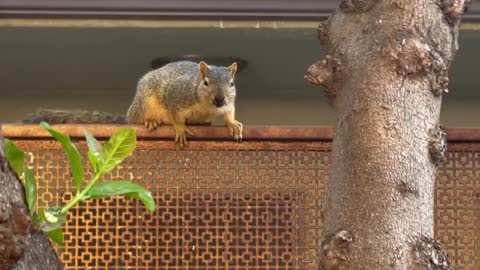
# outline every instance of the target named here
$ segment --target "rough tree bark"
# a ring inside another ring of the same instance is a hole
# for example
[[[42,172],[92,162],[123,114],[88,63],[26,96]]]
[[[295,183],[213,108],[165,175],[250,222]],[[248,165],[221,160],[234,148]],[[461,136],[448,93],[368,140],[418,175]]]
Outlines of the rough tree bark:
[[[24,196],[24,190],[22,185],[16,174],[13,172],[5,158],[4,143],[0,124],[0,270],[60,270],[64,269],[49,241],[45,237],[41,232],[35,230],[30,222]]]
[[[433,239],[433,202],[434,182],[438,164],[443,160],[446,149],[445,134],[439,123],[439,118],[442,96],[447,91],[449,67],[458,48],[457,38],[459,21],[469,1],[454,0],[343,0],[338,10],[325,22],[319,26],[319,38],[322,46],[327,55],[325,59],[310,66],[305,77],[311,83],[324,86],[329,103],[338,114],[339,119],[333,144],[331,171],[328,182],[329,190],[322,214],[322,241],[318,258],[319,268],[323,270],[342,269],[406,269],[410,270],[431,269],[452,269],[445,253],[440,244]]]

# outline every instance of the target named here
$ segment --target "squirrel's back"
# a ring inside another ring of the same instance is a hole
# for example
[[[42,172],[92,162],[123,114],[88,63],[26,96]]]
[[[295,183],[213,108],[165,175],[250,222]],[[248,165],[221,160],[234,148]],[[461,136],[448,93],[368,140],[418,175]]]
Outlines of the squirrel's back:
[[[164,102],[167,88],[176,80],[180,77],[188,76],[191,79],[192,83],[198,73],[198,64],[190,61],[181,61],[177,62],[173,62],[154,70],[148,72],[140,78],[138,82],[135,95],[131,105],[128,110],[127,115],[127,122],[135,124],[144,124],[145,117],[149,118],[148,111],[152,112],[157,117],[161,117],[158,115],[166,115],[166,105]],[[167,122],[168,119],[163,119],[163,122]],[[194,86],[192,84],[192,91]]]

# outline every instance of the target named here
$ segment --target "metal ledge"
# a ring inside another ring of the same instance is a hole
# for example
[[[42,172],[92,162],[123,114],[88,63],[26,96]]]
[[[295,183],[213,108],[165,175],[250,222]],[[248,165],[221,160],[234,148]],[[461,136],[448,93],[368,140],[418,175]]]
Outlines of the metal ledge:
[[[199,12],[177,11],[173,12],[161,11],[95,11],[47,10],[28,10],[0,9],[0,18],[64,18],[87,19],[176,19],[180,20],[185,19],[200,19],[204,20],[217,19],[244,20],[264,19],[275,20],[296,20],[319,21],[325,20],[331,14],[327,12],[305,12],[299,13],[277,12],[251,12],[247,13],[241,12]]]
[[[199,12],[177,11],[173,12],[161,11],[99,11],[90,10],[54,10],[4,9],[0,9],[0,18],[21,18],[26,19],[30,18],[37,19],[43,18],[56,19],[136,19],[149,20],[153,19],[176,20],[216,20],[274,20],[297,21],[313,21],[317,22],[325,20],[330,16],[333,11],[317,12],[303,12],[299,13],[285,12],[221,12]],[[480,12],[476,13],[469,13],[463,16],[462,22],[469,23],[480,22]]]
[[[325,19],[338,7],[339,1],[333,0],[314,1],[310,0],[265,0],[249,1],[227,0],[222,1],[212,0],[166,0],[162,1],[140,0],[109,0],[99,1],[85,0],[81,1],[75,0],[3,0],[0,4],[0,17],[17,18],[82,18],[105,19],[109,18],[148,19],[229,19],[243,20],[262,19],[297,20],[308,20],[319,21]],[[476,2],[471,5],[470,10],[464,17],[464,22],[480,22],[480,3]]]
[[[333,129],[325,127],[291,127],[257,126],[244,127],[244,140],[268,140],[279,141],[283,140],[290,141],[329,141],[333,136]],[[109,138],[113,131],[121,127],[134,127],[136,130],[137,138],[149,140],[173,140],[174,136],[174,129],[170,126],[163,126],[152,132],[142,126],[134,125],[110,125],[63,124],[59,125],[52,125],[56,129],[73,137],[84,137],[83,129],[86,128],[97,138]],[[50,134],[35,124],[4,124],[0,126],[5,137],[18,139],[27,138],[46,138],[51,139]],[[225,127],[221,126],[189,126],[196,136],[190,136],[190,140],[234,140]]]
[[[331,141],[334,134],[334,129],[330,127],[298,127],[286,126],[282,127],[276,126],[249,126],[244,128],[244,140],[251,141]],[[60,125],[54,125],[55,128],[75,138],[84,138],[83,128],[87,128],[96,138],[108,138],[112,134],[114,130],[120,127],[135,127],[138,139],[143,140],[173,140],[174,136],[174,129],[170,126],[163,126],[155,131],[151,132],[142,126],[122,125],[75,125],[64,124]],[[3,132],[3,136],[17,140],[34,138],[41,139],[51,139],[49,133],[42,129],[38,125],[10,124],[2,124],[0,128]],[[210,140],[232,141],[232,138],[225,127],[219,126],[189,126],[195,135],[189,139],[193,141]],[[480,142],[480,129],[458,128],[447,129],[447,139],[451,142]]]

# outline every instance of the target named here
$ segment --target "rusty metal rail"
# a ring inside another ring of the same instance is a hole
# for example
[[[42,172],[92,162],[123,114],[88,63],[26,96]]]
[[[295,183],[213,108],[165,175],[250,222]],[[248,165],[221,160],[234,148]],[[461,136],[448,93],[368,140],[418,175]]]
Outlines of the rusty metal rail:
[[[289,141],[321,141],[332,140],[334,133],[334,129],[330,127],[304,126],[248,126],[244,128],[244,140],[260,140],[281,141],[285,140]],[[83,128],[90,130],[95,137],[102,138],[109,137],[116,128],[128,126],[126,125],[75,125],[63,124],[61,125],[54,125],[56,129],[66,133],[73,137],[84,137]],[[22,138],[34,138],[41,139],[50,138],[49,134],[37,125],[13,124],[5,124],[0,125],[6,137],[21,139]],[[191,126],[191,130],[196,134],[190,140],[230,140],[231,138],[224,126]],[[480,133],[479,129],[469,128],[451,128],[447,130],[447,140],[457,142],[461,141],[470,142],[476,142],[480,141]],[[130,126],[135,128],[138,139],[159,139],[157,140],[172,139],[174,136],[174,131],[172,127],[168,126],[163,126],[152,132],[141,126]]]
[[[329,128],[313,127],[270,127],[261,126],[257,127],[244,127],[244,140],[283,140],[308,141],[331,140],[333,135],[333,129]],[[84,137],[83,128],[88,129],[95,136],[99,138],[109,137],[116,128],[128,126],[126,125],[73,125],[63,124],[61,125],[54,125],[55,128],[68,134],[73,137]],[[17,138],[50,138],[49,134],[37,125],[7,124],[3,124],[3,130],[6,137]],[[190,126],[189,128],[193,131],[195,135],[191,137],[191,140],[231,140],[232,138],[225,127],[219,126]],[[161,140],[174,138],[174,129],[170,126],[163,126],[152,132],[141,126],[130,126],[135,128],[138,139],[157,139]]]

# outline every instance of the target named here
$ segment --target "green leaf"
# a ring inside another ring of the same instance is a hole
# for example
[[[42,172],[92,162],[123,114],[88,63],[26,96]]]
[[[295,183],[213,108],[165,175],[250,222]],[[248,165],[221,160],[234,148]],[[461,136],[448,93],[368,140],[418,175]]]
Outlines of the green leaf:
[[[41,219],[42,215],[45,222],[41,228],[41,230],[45,232],[49,232],[55,230],[59,228],[66,222],[67,214],[61,212],[61,209],[57,208],[50,208],[52,209],[39,210],[39,216]]]
[[[11,140],[7,139],[5,139],[5,151],[6,157],[10,164],[13,169],[17,174],[20,178],[22,176],[25,157],[25,153],[14,144]]]
[[[61,228],[59,228],[46,232],[49,238],[56,243],[60,245],[63,245],[64,241],[64,236]]]
[[[131,155],[136,146],[136,136],[134,128],[120,128],[114,132],[110,139],[103,147],[100,160],[99,171],[103,173],[108,172],[112,170],[126,158]]]
[[[89,153],[87,155],[93,168],[95,173],[98,171],[99,167],[100,160],[99,160],[96,155],[91,152],[87,152]]]
[[[37,210],[37,214],[34,219],[35,223],[39,224],[44,221],[45,221],[45,217],[44,212],[45,214],[45,209],[43,208],[38,208]]]
[[[43,208],[38,208],[38,214],[36,220],[37,224],[42,224],[40,229],[53,241],[62,246],[64,241],[63,233],[61,228],[63,224],[66,220],[66,214],[61,214],[59,210],[55,208],[47,210]],[[56,223],[51,223],[46,219],[47,215],[51,221],[55,219]]]
[[[98,170],[99,165],[101,157],[102,146],[100,142],[95,139],[88,130],[84,129],[84,133],[86,138],[87,144],[89,148],[88,157],[93,167],[95,172],[99,171]]]
[[[86,129],[84,129],[84,132],[89,149],[89,151],[93,153],[97,156],[101,156],[100,155],[102,149],[102,146],[100,142],[94,138],[92,134]]]
[[[74,144],[73,144],[68,136],[55,130],[47,123],[42,121],[40,124],[40,126],[48,131],[56,140],[60,142],[68,157],[70,163],[72,174],[76,187],[77,194],[80,191],[82,184],[84,176],[83,166],[82,163],[81,156],[78,150]]]
[[[121,195],[127,197],[135,198],[140,199],[148,210],[153,213],[155,210],[155,202],[150,192],[149,192],[142,187],[133,183],[126,181],[101,181],[103,182],[96,183],[86,194],[84,199],[93,198],[104,198],[112,196]]]
[[[46,211],[48,212],[44,212],[44,214],[45,220],[51,224],[57,224],[59,220],[57,216],[53,213]]]
[[[23,168],[24,173],[25,185],[25,190],[27,203],[30,215],[32,218],[35,216],[35,212],[37,195],[37,186],[35,178],[33,173],[25,164]]]

